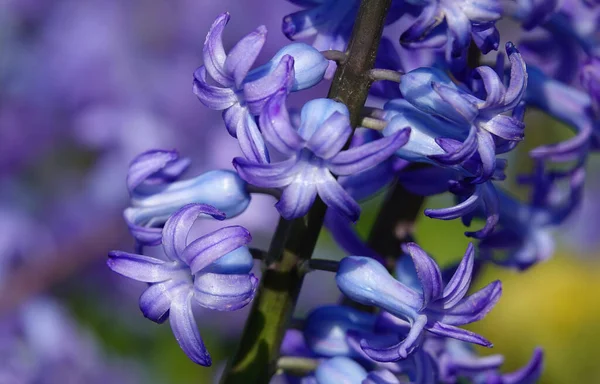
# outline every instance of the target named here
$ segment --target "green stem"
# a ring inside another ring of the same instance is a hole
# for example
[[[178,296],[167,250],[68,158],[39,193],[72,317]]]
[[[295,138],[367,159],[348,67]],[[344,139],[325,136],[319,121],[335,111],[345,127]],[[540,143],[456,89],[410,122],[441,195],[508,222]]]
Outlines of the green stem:
[[[222,384],[242,384],[267,383],[276,370],[281,342],[292,317],[296,302],[302,285],[303,275],[298,269],[300,262],[311,258],[323,223],[326,207],[322,201],[318,199],[305,217],[292,221],[280,220],[269,250],[265,270],[237,351],[226,370],[221,381]],[[383,30],[384,22],[391,0],[362,0],[349,44],[347,60],[339,64],[328,97],[344,103],[349,108],[351,125],[355,128],[359,123],[362,109],[367,98],[371,81],[368,71],[373,68],[377,51]]]

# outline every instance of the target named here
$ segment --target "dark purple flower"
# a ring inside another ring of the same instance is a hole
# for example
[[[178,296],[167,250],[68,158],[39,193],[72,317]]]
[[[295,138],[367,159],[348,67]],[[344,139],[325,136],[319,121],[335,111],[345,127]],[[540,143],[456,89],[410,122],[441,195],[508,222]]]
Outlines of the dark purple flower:
[[[504,192],[499,193],[499,224],[497,230],[486,237],[478,244],[483,258],[491,260],[500,265],[520,270],[524,270],[551,257],[554,251],[554,241],[550,231],[564,222],[579,204],[582,198],[585,171],[581,165],[567,172],[546,171],[544,165],[539,162],[534,173],[525,181],[532,186],[531,197],[529,203],[524,203]],[[568,189],[565,194],[563,186],[565,180],[568,184]],[[501,251],[505,255],[493,255]]]
[[[543,352],[540,348],[536,348],[530,362],[524,367],[514,372],[502,374],[499,372],[500,368],[504,361],[504,357],[500,355],[493,355],[482,357],[478,356],[470,345],[454,340],[448,340],[443,343],[441,350],[434,353],[438,362],[441,382],[446,383],[456,383],[459,378],[469,378],[473,384],[532,384],[537,383],[543,368]],[[433,341],[439,343],[442,341]]]
[[[501,296],[501,283],[496,281],[470,296],[465,297],[470,284],[474,258],[474,250],[471,244],[456,272],[449,282],[444,285],[439,268],[433,260],[414,243],[409,243],[405,247],[412,257],[422,290],[416,290],[405,285],[392,277],[382,264],[370,258],[353,256],[342,259],[336,278],[337,285],[345,295],[360,303],[380,308],[401,319],[409,322],[410,330],[405,339],[396,344],[384,348],[371,346],[367,340],[361,341],[361,346],[367,355],[377,361],[397,361],[405,358],[421,344],[424,336],[424,330],[439,336],[448,337],[490,347],[491,343],[475,333],[456,327],[480,320],[489,312]]]
[[[593,103],[589,95],[575,88],[546,76],[539,68],[528,67],[529,81],[525,99],[528,104],[539,108],[551,116],[565,123],[576,132],[575,136],[558,143],[540,146],[531,151],[531,156],[537,159],[543,159],[560,162],[575,160],[583,160],[587,155],[590,148],[597,149],[599,145],[598,132],[599,126],[593,114]]]
[[[202,307],[223,311],[233,311],[245,306],[252,300],[259,280],[250,272],[253,266],[253,260],[246,246],[251,240],[250,234],[245,228],[238,226],[225,227],[201,237],[189,243],[187,237],[192,225],[199,215],[206,214],[220,220],[225,218],[224,214],[212,207],[202,204],[189,204],[174,213],[167,221],[162,232],[162,246],[168,261],[142,255],[116,251],[110,252],[107,264],[114,271],[124,276],[151,284],[140,297],[140,307],[145,317],[160,324],[169,318],[172,330],[180,346],[192,361],[198,364],[207,366],[211,365],[211,358],[200,337],[192,311],[192,299]]]
[[[280,92],[267,103],[260,117],[260,125],[267,142],[287,158],[283,161],[269,164],[262,164],[242,158],[235,158],[233,163],[240,176],[249,183],[261,187],[282,189],[282,195],[276,206],[281,215],[288,220],[306,215],[317,195],[330,207],[353,221],[358,219],[360,208],[351,196],[342,188],[333,175],[349,175],[358,173],[375,166],[386,159],[407,141],[410,130],[403,130],[394,135],[374,141],[364,145],[346,150],[342,150],[352,134],[347,107],[343,104],[329,99],[316,99],[306,103],[302,109],[300,126],[297,130],[292,126],[285,103],[286,96],[285,92]]]

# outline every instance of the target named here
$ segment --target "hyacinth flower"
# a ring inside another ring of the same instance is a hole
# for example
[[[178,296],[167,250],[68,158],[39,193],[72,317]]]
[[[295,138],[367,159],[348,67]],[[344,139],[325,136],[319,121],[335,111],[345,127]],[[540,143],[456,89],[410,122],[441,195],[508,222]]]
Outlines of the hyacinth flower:
[[[299,43],[284,47],[269,63],[250,71],[266,40],[267,29],[262,25],[242,39],[226,55],[222,40],[222,34],[230,18],[229,13],[224,13],[217,18],[211,27],[206,38],[203,51],[204,64],[194,72],[194,92],[203,104],[212,109],[223,110],[223,119],[230,135],[238,139],[243,154],[251,160],[263,163],[269,162],[269,156],[253,116],[259,115],[265,102],[276,92],[283,88],[289,91],[296,91],[311,87],[323,78],[328,62],[318,51],[308,45]]]
[[[392,135],[405,126],[411,126],[411,134],[408,142],[395,153],[398,157],[407,161],[430,164],[435,166],[403,170],[398,173],[399,180],[405,188],[417,195],[428,196],[449,191],[456,195],[459,200],[458,204],[452,207],[440,209],[426,209],[425,214],[430,217],[445,220],[450,220],[462,217],[466,224],[469,224],[469,219],[476,210],[485,211],[486,223],[482,229],[474,232],[467,232],[468,236],[483,238],[493,230],[498,220],[498,201],[496,189],[491,181],[505,179],[504,170],[507,164],[505,159],[494,159],[495,169],[490,180],[481,182],[480,177],[483,167],[480,156],[475,152],[461,164],[447,164],[438,160],[461,146],[460,136],[465,135],[468,128],[426,113],[416,108],[405,100],[392,100],[385,105],[386,117],[389,122],[383,132],[384,136]]]
[[[162,227],[169,217],[177,210],[184,205],[192,203],[208,204],[223,212],[226,217],[231,218],[241,214],[248,206],[251,198],[246,188],[246,184],[235,172],[226,170],[218,170],[207,172],[191,179],[183,180],[178,180],[189,164],[189,159],[180,157],[176,151],[158,150],[151,150],[138,155],[131,163],[127,177],[127,186],[131,197],[130,202],[131,206],[125,209],[124,216],[130,231],[136,240],[138,246],[152,246],[160,244],[162,237]]]
[[[499,40],[499,34],[494,24],[502,17],[502,7],[499,0],[483,0],[474,2],[470,0],[404,0],[410,4],[421,7],[420,11],[412,26],[401,35],[400,40],[403,45],[414,48],[446,47],[447,60],[462,56],[472,40],[476,43],[479,48],[485,53],[498,48]]]
[[[566,172],[548,172],[542,164],[538,164],[533,174],[528,178],[522,180],[532,185],[532,191],[530,201],[526,204],[504,192],[499,193],[500,199],[500,209],[498,229],[478,243],[482,258],[506,267],[513,268],[523,271],[538,263],[551,257],[554,251],[554,241],[551,235],[552,229],[557,227],[564,222],[579,204],[582,198],[585,176],[585,172],[583,166],[578,166]],[[564,194],[560,184],[563,180],[568,182],[568,191]],[[504,251],[504,256],[495,257],[494,252]]]
[[[189,358],[197,364],[211,366],[211,358],[202,341],[192,311],[192,301],[206,308],[222,311],[233,311],[244,307],[253,299],[259,281],[250,271],[253,266],[253,259],[246,245],[251,242],[251,235],[245,228],[238,226],[225,227],[205,235],[188,243],[188,233],[199,215],[209,215],[219,220],[223,220],[225,215],[213,207],[203,204],[189,204],[175,212],[166,222],[162,232],[162,246],[167,260],[119,251],[110,251],[107,265],[114,271],[124,276],[151,284],[140,296],[140,308],[145,317],[157,323],[162,323],[169,317],[173,333],[180,346]]]
[[[498,139],[513,142],[522,140],[524,136],[524,124],[520,118],[521,112],[518,106],[525,92],[527,81],[526,66],[521,56],[512,43],[506,43],[506,50],[511,63],[510,82],[507,88],[503,83],[502,78],[492,68],[485,66],[477,67],[476,71],[481,78],[486,92],[486,98],[482,100],[454,84],[446,73],[434,68],[423,68],[412,71],[403,76],[400,88],[404,98],[418,109],[424,112],[467,128],[467,135],[462,138],[462,144],[455,149],[448,145],[449,149],[453,149],[450,153],[433,156],[436,161],[450,165],[461,164],[477,153],[480,157],[481,171],[477,181],[486,181],[492,177],[496,169],[496,148]],[[512,111],[517,114],[511,117],[503,113]],[[437,139],[439,145],[445,142],[441,139]]]
[[[543,352],[540,348],[536,348],[531,359],[527,365],[520,369],[514,372],[502,374],[499,370],[504,361],[504,357],[500,355],[493,355],[482,357],[477,356],[475,352],[471,346],[467,344],[453,340],[448,340],[443,343],[442,351],[436,351],[439,371],[440,373],[440,382],[445,383],[455,383],[461,378],[470,379],[473,384],[532,384],[537,383],[541,375],[543,368]],[[434,343],[440,343],[440,341],[434,341]]]
[[[575,136],[559,143],[540,146],[532,150],[530,154],[534,159],[549,160],[559,162],[572,161],[570,160],[581,161],[587,156],[589,149],[597,150],[600,145],[597,120],[594,115],[592,98],[584,92],[561,82],[547,77],[539,68],[531,67],[527,69],[529,74],[529,83],[525,98],[528,104],[539,108],[551,116],[563,122],[576,132]]]
[[[282,90],[267,103],[260,117],[261,128],[267,142],[286,158],[278,163],[262,164],[238,157],[234,159],[233,164],[240,176],[250,184],[260,187],[282,189],[282,194],[275,206],[283,218],[290,220],[305,215],[313,203],[317,195],[332,209],[353,221],[358,220],[360,208],[356,202],[339,184],[334,175],[344,176],[358,173],[375,166],[389,157],[408,140],[410,129],[402,130],[393,135],[347,150],[342,150],[353,133],[347,107],[343,104],[330,99],[314,99],[305,104],[301,111],[300,126],[297,130],[293,127],[285,104],[286,92]]]
[[[356,256],[345,257],[340,263],[336,278],[338,288],[349,298],[362,304],[375,306],[409,323],[410,330],[405,338],[397,344],[384,348],[370,346],[367,340],[361,340],[361,346],[365,353],[374,360],[384,362],[397,361],[405,358],[415,350],[422,342],[425,330],[435,335],[452,338],[489,347],[491,343],[478,334],[456,327],[480,320],[490,311],[499,299],[501,294],[501,283],[496,281],[470,296],[464,297],[470,284],[474,260],[474,248],[470,245],[455,274],[445,286],[438,266],[427,254],[414,243],[408,243],[405,248],[413,260],[421,286],[421,290],[412,289],[391,276],[384,266],[371,258]]]

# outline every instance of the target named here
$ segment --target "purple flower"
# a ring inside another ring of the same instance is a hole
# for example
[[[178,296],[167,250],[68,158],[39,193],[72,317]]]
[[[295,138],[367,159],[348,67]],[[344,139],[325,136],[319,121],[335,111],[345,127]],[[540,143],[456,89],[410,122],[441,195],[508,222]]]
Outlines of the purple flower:
[[[560,162],[574,160],[584,160],[591,146],[594,150],[599,147],[598,130],[598,124],[593,114],[593,102],[589,95],[566,84],[550,78],[537,68],[528,67],[529,83],[525,98],[528,104],[539,108],[551,116],[565,123],[576,132],[575,136],[558,143],[538,147],[531,151],[530,155],[534,158]]]
[[[245,306],[252,300],[259,280],[250,272],[253,266],[253,259],[245,245],[251,241],[250,233],[244,228],[239,226],[225,227],[196,239],[188,244],[187,237],[192,225],[199,215],[206,214],[220,220],[225,218],[224,214],[212,207],[202,204],[189,204],[177,211],[167,220],[162,233],[162,246],[168,261],[142,255],[116,251],[110,252],[107,264],[114,271],[124,276],[151,284],[140,297],[140,307],[145,317],[160,324],[170,317],[171,327],[178,343],[191,360],[200,365],[211,366],[211,360],[198,331],[192,311],[192,299],[202,307],[223,311],[233,311]]]
[[[532,185],[532,191],[530,201],[526,204],[504,192],[499,194],[500,200],[499,228],[480,242],[479,247],[482,257],[503,266],[524,270],[551,257],[554,251],[554,241],[551,235],[551,229],[555,228],[564,222],[579,204],[582,198],[585,175],[583,166],[578,166],[568,172],[548,172],[540,162],[534,172],[528,179],[523,180]],[[568,190],[565,194],[563,186],[565,180],[569,182]],[[493,251],[505,253],[494,256]]]
[[[467,136],[462,139],[462,145],[453,148],[449,153],[432,156],[436,161],[450,165],[463,163],[477,151],[480,158],[481,170],[478,180],[485,181],[492,177],[496,169],[496,149],[498,140],[513,142],[522,140],[524,136],[524,124],[521,120],[518,106],[525,91],[527,83],[527,74],[524,61],[514,45],[507,43],[506,48],[511,64],[510,86],[505,87],[501,77],[490,67],[482,66],[475,69],[482,80],[486,93],[485,100],[480,99],[455,85],[443,71],[432,68],[423,68],[412,71],[403,76],[400,88],[405,99],[421,111],[452,122],[462,127],[468,127]],[[516,115],[512,117],[502,114],[512,109]],[[443,141],[437,140],[438,145],[444,145]]]
[[[500,298],[501,284],[498,280],[466,298],[465,296],[470,284],[474,258],[474,248],[470,245],[456,272],[449,282],[444,286],[439,268],[431,258],[414,243],[408,243],[405,247],[412,257],[421,286],[421,290],[415,290],[394,279],[382,265],[374,260],[366,257],[352,256],[342,259],[336,278],[337,285],[345,295],[362,304],[376,306],[401,319],[408,321],[410,329],[405,339],[394,345],[384,348],[370,346],[367,340],[361,341],[361,346],[367,355],[377,361],[396,361],[405,358],[421,344],[424,330],[439,336],[448,337],[490,347],[491,343],[475,333],[461,329],[455,326],[467,324],[480,320],[488,313]]]
[[[486,224],[483,229],[473,232],[467,232],[468,236],[482,238],[492,231],[498,220],[498,200],[495,188],[490,180],[481,180],[482,170],[484,166],[478,153],[473,153],[460,164],[448,164],[446,154],[457,153],[461,156],[468,156],[459,149],[465,145],[455,138],[465,135],[470,128],[422,112],[404,100],[392,100],[385,105],[386,119],[390,120],[383,132],[384,136],[389,136],[406,126],[411,127],[411,134],[408,143],[395,152],[397,156],[408,161],[427,163],[436,166],[402,170],[399,174],[399,179],[405,188],[415,194],[425,196],[449,191],[457,196],[458,204],[450,208],[438,209],[427,209],[424,213],[430,217],[445,220],[450,220],[462,217],[466,225],[470,222],[469,218],[478,208],[486,214]],[[505,159],[494,159],[495,169],[491,176],[491,180],[504,180]],[[476,141],[468,139],[464,143],[470,142],[468,146],[474,148]],[[495,158],[495,151],[502,152],[501,147],[493,149]],[[342,231],[344,227],[339,227],[337,231]]]
[[[194,74],[194,92],[203,104],[212,109],[223,110],[223,119],[230,135],[237,138],[243,153],[247,158],[257,162],[265,163],[269,162],[269,156],[253,116],[259,115],[263,106],[275,92],[283,88],[289,90],[298,90],[312,86],[322,79],[328,63],[315,49],[305,44],[298,44],[282,49],[268,64],[249,72],[265,43],[267,31],[263,25],[240,40],[226,55],[222,41],[222,33],[229,20],[229,13],[224,13],[215,20],[206,38],[203,51],[204,65],[198,68]],[[296,63],[294,57],[300,59]]]
[[[223,212],[228,218],[236,217],[246,209],[250,201],[250,196],[246,188],[246,184],[235,172],[224,170],[217,170],[208,172],[191,179],[176,181],[189,165],[189,159],[180,157],[176,151],[152,150],[143,153],[136,157],[131,163],[127,177],[127,184],[131,198],[131,206],[124,210],[124,217],[132,234],[140,246],[160,244],[162,237],[162,227],[171,214],[186,204],[195,203],[208,204]]]
[[[456,383],[459,378],[469,378],[473,384],[533,384],[537,382],[542,372],[543,366],[543,352],[540,348],[536,348],[530,362],[524,367],[512,373],[501,374],[499,370],[504,361],[504,357],[500,355],[493,355],[482,357],[477,356],[475,352],[470,345],[454,340],[448,340],[443,343],[441,350],[436,355],[440,372],[440,378],[442,383]]]
[[[296,130],[292,125],[285,104],[285,91],[281,91],[267,103],[260,117],[261,129],[268,143],[285,156],[285,160],[276,163],[262,164],[242,158],[235,158],[233,163],[240,176],[249,183],[263,188],[282,188],[282,195],[276,206],[281,215],[288,220],[300,217],[307,213],[317,195],[331,208],[354,221],[358,219],[360,208],[351,196],[342,188],[333,175],[348,175],[358,173],[374,166],[386,159],[407,141],[410,130],[403,130],[394,135],[357,147],[342,151],[353,131],[350,124],[348,109],[344,104],[328,99],[316,99],[306,103],[302,109],[300,127]]]
[[[502,6],[498,0],[405,0],[411,4],[422,7],[419,15],[411,27],[402,34],[400,38],[402,44],[415,48],[436,46],[437,47],[446,46],[447,59],[461,56],[469,45],[472,38],[485,53],[498,48],[499,36],[494,24],[502,15]]]

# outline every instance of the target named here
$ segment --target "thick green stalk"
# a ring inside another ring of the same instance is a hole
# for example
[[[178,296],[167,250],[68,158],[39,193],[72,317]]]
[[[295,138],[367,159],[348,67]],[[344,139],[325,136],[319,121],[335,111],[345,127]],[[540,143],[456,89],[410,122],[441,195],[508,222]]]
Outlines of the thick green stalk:
[[[303,280],[303,275],[298,269],[300,262],[311,258],[322,226],[326,207],[318,198],[308,214],[303,218],[292,221],[280,220],[270,247],[268,259],[271,263],[267,264],[237,351],[226,370],[221,381],[222,384],[258,384],[267,383],[276,370],[281,342],[291,319]],[[362,0],[349,44],[347,60],[339,64],[328,97],[344,103],[348,108],[353,128],[358,125],[361,111],[366,100],[371,82],[367,72],[373,68],[377,51],[383,30],[384,22],[391,0]]]

